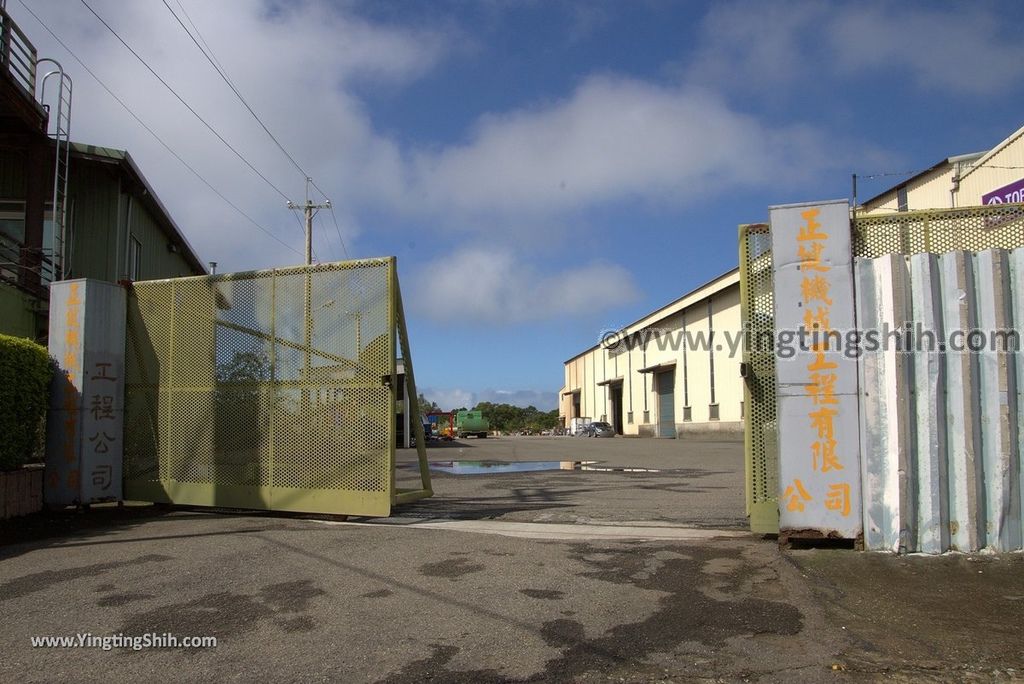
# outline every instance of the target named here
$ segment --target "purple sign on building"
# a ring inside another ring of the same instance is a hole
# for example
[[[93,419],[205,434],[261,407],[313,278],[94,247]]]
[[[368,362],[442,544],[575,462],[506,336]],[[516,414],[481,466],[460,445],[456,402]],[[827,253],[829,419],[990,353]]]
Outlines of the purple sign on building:
[[[988,205],[1024,202],[1024,178],[1015,182],[992,191],[982,196],[982,205]]]

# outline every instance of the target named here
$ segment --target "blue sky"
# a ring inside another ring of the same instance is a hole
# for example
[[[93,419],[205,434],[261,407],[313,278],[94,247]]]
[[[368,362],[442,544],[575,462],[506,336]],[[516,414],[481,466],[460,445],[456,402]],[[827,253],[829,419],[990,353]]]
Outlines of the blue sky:
[[[321,261],[341,259],[339,232],[352,256],[398,255],[419,385],[445,407],[491,399],[554,408],[564,360],[596,342],[600,330],[626,324],[735,266],[737,224],[765,220],[771,204],[850,197],[852,177],[921,170],[947,156],[988,149],[1024,123],[1024,2],[634,2],[453,1],[291,2],[167,0],[177,15],[195,27],[262,120],[335,204],[338,231],[327,213],[319,215],[315,248]],[[179,104],[78,1],[32,0],[31,9],[178,154],[278,240],[262,233],[209,190],[134,121],[28,13],[19,0],[7,7],[44,56],[59,59],[75,80],[74,139],[129,150],[203,260],[217,260],[221,271],[299,264],[302,233],[278,193],[252,173]],[[161,1],[89,0],[89,4],[270,181],[296,202],[303,200],[303,179],[225,86]],[[899,175],[860,181],[862,200],[900,180]]]

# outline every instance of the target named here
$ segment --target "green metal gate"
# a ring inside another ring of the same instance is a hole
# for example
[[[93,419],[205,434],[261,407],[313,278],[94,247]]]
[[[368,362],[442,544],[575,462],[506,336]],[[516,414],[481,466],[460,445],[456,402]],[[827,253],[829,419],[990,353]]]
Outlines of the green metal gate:
[[[778,495],[778,466],[776,392],[774,343],[774,306],[771,241],[768,224],[740,225],[739,234],[740,256],[739,260],[741,317],[746,337],[741,369],[744,380],[746,506],[752,532],[777,533],[779,528]]]
[[[180,504],[387,517],[393,504],[432,495],[421,424],[412,420],[419,456],[421,488],[400,492],[395,482],[396,386],[396,351],[400,344],[413,417],[419,412],[394,257],[261,271],[134,283],[128,298],[125,406],[125,495],[130,499]]]

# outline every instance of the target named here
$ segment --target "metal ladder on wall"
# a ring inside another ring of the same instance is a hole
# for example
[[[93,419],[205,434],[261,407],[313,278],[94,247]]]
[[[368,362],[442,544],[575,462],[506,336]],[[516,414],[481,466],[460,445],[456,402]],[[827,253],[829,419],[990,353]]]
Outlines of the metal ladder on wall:
[[[51,264],[50,281],[63,280],[67,274],[67,260],[66,247],[70,237],[67,230],[67,196],[69,168],[72,89],[72,80],[63,70],[60,64],[53,59],[39,59],[37,64],[49,63],[56,67],[41,78],[39,99],[51,114],[47,133],[54,142],[55,153],[52,200],[52,225],[50,245],[44,247],[44,255],[48,250]],[[47,98],[47,86],[52,77],[56,77],[56,94],[51,104]],[[54,117],[54,105],[56,110]]]

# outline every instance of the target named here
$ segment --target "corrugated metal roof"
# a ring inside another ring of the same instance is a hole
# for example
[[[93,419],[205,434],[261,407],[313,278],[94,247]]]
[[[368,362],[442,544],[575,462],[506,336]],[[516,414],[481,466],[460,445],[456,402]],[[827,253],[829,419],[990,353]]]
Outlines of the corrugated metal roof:
[[[975,165],[962,174],[961,181],[979,168],[981,168],[993,157],[1024,135],[1024,125],[1009,136],[982,156]]]
[[[638,327],[645,327],[676,313],[695,303],[739,283],[739,268],[737,267],[711,280],[665,305],[643,316],[622,328],[621,332],[628,334]],[[600,344],[598,343],[575,355],[563,363],[567,364],[585,355],[598,348]]]
[[[878,202],[901,188],[909,186],[918,180],[937,171],[943,171],[955,164],[978,159],[991,154],[991,152],[982,151],[973,153],[957,155],[943,159],[931,167],[912,176],[894,185],[870,198],[859,203],[859,208],[866,208],[870,204]],[[965,175],[978,166],[974,165],[963,175]]]
[[[207,269],[148,181],[127,151],[95,145],[71,142],[71,153],[74,158],[117,164],[132,180],[143,186],[146,192],[143,200],[149,203],[156,211],[158,222],[169,239],[180,246],[184,258],[198,273],[207,274]]]

